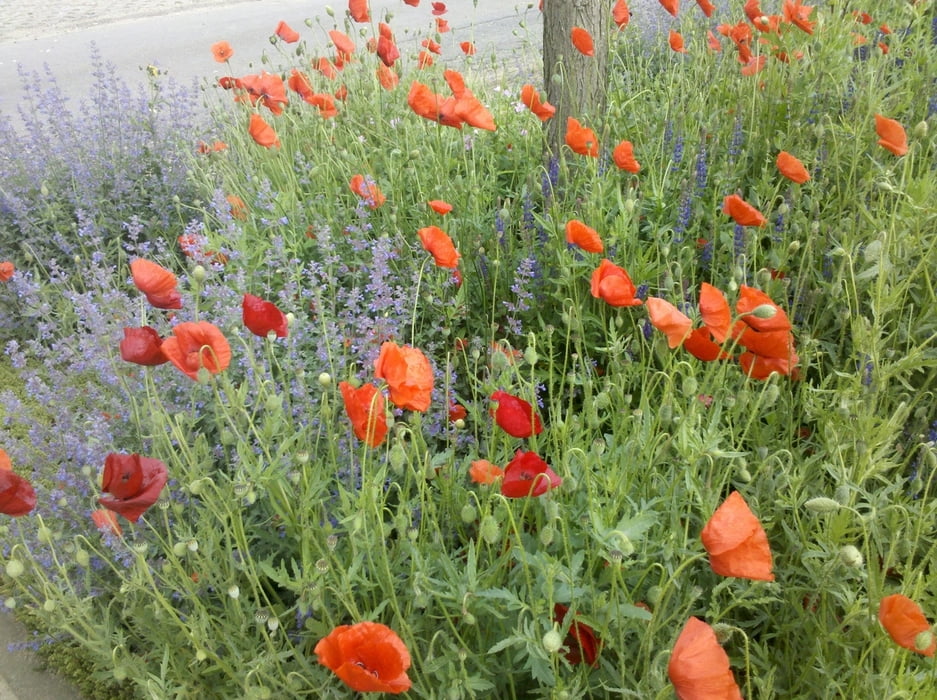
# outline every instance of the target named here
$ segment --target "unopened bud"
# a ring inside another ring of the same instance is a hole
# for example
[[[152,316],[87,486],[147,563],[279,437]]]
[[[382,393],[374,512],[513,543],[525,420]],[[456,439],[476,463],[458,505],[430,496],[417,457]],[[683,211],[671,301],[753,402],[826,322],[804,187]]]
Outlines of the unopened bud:
[[[766,303],[758,306],[752,311],[752,315],[757,318],[765,320],[773,318],[777,313],[778,309],[775,305]]]
[[[923,139],[927,137],[928,131],[928,124],[926,121],[922,120],[915,125],[912,130],[912,135],[917,139]]]
[[[193,280],[199,283],[203,283],[207,276],[207,270],[201,265],[196,265],[193,269],[191,275]]]
[[[934,642],[934,633],[930,630],[926,630],[916,634],[914,642],[916,651],[923,653],[930,649]]]
[[[824,513],[835,512],[841,507],[839,502],[833,499],[825,497],[816,497],[806,501],[803,506],[808,510],[814,513]]]
[[[545,633],[542,639],[542,643],[547,652],[552,654],[558,652],[562,647],[564,640],[562,636],[555,628]]]
[[[864,558],[859,549],[852,545],[845,545],[840,549],[839,556],[841,562],[846,566],[853,568],[858,568],[864,565]]]

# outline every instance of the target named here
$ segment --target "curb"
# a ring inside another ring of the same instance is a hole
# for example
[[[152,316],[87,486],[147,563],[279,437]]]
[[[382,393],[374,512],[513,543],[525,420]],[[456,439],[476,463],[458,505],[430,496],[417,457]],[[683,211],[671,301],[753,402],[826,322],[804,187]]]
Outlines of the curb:
[[[9,613],[0,613],[0,700],[82,700],[82,696],[73,685],[50,670],[43,669],[43,663],[34,652],[27,650],[9,651],[10,644],[21,644],[31,640],[32,634]]]

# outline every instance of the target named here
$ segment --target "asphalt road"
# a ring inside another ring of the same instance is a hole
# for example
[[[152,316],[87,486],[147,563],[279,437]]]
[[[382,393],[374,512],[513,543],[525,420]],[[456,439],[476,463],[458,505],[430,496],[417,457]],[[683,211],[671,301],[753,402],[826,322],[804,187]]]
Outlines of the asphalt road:
[[[343,14],[346,4],[341,0],[334,0],[335,19],[326,13],[327,3],[317,0],[265,0],[179,12],[170,15],[129,20],[101,26],[0,44],[0,112],[14,116],[25,91],[33,86],[22,82],[20,68],[43,75],[47,66],[74,107],[94,81],[90,67],[90,48],[93,41],[106,61],[116,64],[118,76],[131,84],[144,81],[146,66],[155,66],[183,84],[192,81],[213,81],[222,74],[241,74],[260,71],[265,53],[277,65],[288,62],[277,52],[294,48],[288,45],[274,46],[269,42],[280,19],[300,33],[314,54],[331,52],[326,32],[335,27],[344,30]],[[538,56],[543,26],[535,2],[499,2],[484,0],[450,0],[446,17],[452,30],[443,36],[444,58],[460,57],[459,41],[473,41],[477,48],[476,62],[497,54],[499,62],[528,62]],[[421,39],[435,35],[435,23],[428,0],[415,9],[397,0],[371,0],[372,19],[382,18],[386,10],[394,13],[390,22],[405,58],[416,54]],[[214,62],[210,50],[211,43],[226,39],[235,50],[230,67]],[[363,29],[371,36],[370,25],[353,25]],[[357,38],[358,46],[363,46],[365,39]]]

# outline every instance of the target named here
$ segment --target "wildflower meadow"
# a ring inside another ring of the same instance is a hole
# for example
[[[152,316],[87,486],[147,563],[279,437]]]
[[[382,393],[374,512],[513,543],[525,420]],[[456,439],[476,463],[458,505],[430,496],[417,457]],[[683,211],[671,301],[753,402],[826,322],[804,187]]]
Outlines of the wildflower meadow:
[[[530,65],[507,65],[475,48],[470,27],[451,32],[444,2],[401,0],[399,11],[423,14],[423,36],[400,40],[391,17],[352,0],[296,28],[270,17],[271,45],[263,56],[244,56],[222,36],[205,38],[206,75],[219,66],[223,77],[185,88],[154,69],[140,91],[115,82],[106,57],[92,51],[97,86],[77,105],[65,103],[53,75],[22,75],[31,88],[17,115],[0,119],[0,507],[0,601],[36,629],[35,645],[72,673],[88,698],[345,698],[376,692],[423,698],[922,698],[937,695],[934,624],[937,615],[937,12],[932,2],[737,0],[650,3],[673,28],[650,36],[635,30],[626,0],[606,3],[610,37],[606,110],[569,117],[561,149],[546,147],[550,84],[571,76],[543,76],[533,46]],[[589,32],[571,26],[567,51],[594,52]]]

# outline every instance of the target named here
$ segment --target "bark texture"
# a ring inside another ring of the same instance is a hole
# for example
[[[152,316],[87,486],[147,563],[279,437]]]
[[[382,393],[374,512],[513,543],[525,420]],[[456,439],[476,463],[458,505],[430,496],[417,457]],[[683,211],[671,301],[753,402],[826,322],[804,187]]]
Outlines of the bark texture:
[[[610,9],[612,0],[543,0],[543,51],[544,83],[548,99],[556,108],[556,114],[547,124],[547,147],[550,154],[557,156],[564,141],[568,116],[576,118],[585,126],[595,129],[599,134],[598,123],[604,113],[606,100],[608,43],[611,24]],[[571,35],[574,26],[584,29],[592,36],[595,52],[593,56],[585,56],[573,46]]]

